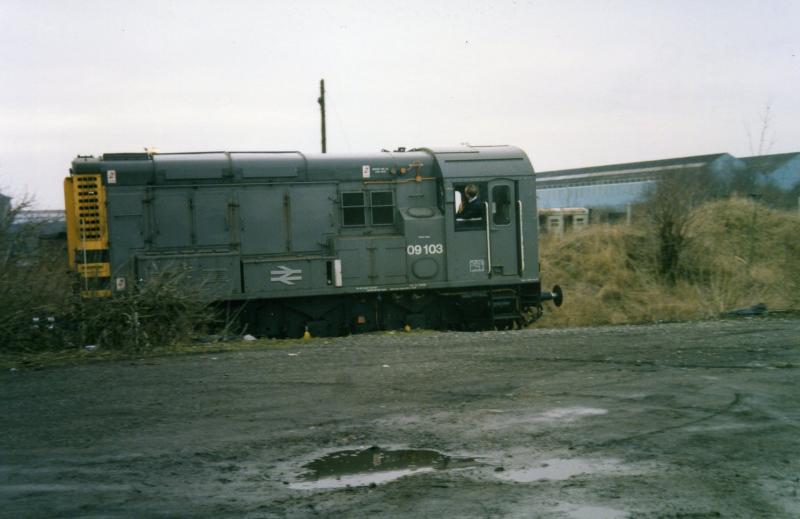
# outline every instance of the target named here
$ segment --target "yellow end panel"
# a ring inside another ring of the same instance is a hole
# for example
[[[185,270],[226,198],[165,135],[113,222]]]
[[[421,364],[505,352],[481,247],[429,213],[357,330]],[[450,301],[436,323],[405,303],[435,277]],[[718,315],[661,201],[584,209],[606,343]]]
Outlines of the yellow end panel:
[[[75,209],[73,185],[73,181],[72,177],[66,177],[64,182],[65,211],[68,254],[70,268],[75,270],[75,253],[78,246],[77,216]]]
[[[77,270],[84,278],[110,277],[110,263],[88,263],[86,264],[77,264]]]
[[[75,208],[77,219],[77,233],[78,249],[87,250],[102,250],[107,249],[108,233],[105,193],[105,189],[102,183],[100,174],[92,174],[90,175],[76,175],[72,177]]]
[[[87,298],[111,297],[111,290],[107,289],[111,272],[107,254],[108,244],[108,232],[105,188],[102,184],[101,174],[82,174],[69,177],[64,182],[67,235],[70,265],[82,278],[82,295]]]

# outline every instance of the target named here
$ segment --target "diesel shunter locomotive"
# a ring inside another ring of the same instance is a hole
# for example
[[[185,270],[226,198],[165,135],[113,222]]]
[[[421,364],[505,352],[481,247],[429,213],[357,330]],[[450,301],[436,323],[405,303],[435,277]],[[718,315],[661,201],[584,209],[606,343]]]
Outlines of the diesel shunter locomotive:
[[[541,291],[538,257],[538,225],[534,170],[525,152],[513,146],[465,146],[450,148],[420,148],[368,154],[307,154],[296,152],[119,153],[75,158],[65,188],[70,265],[82,276],[85,297],[109,297],[130,291],[149,278],[176,270],[211,301],[237,306],[251,333],[274,337],[300,336],[307,330],[321,336],[409,326],[454,329],[481,329],[524,325],[539,317],[545,300],[561,305],[561,290]]]

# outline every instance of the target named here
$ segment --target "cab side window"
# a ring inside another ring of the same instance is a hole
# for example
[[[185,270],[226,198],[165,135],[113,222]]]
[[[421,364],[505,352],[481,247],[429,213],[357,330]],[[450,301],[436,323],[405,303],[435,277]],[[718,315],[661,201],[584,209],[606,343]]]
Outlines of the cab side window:
[[[485,184],[481,183],[465,183],[461,184],[454,184],[454,188],[455,230],[459,231],[474,230],[485,230],[485,200],[483,194],[485,190]]]
[[[342,227],[373,226],[385,226],[394,224],[395,214],[395,200],[393,191],[359,191],[355,192],[341,192]]]
[[[495,186],[492,190],[492,220],[494,225],[507,225],[511,223],[511,199],[509,186]]]
[[[374,225],[390,225],[394,223],[394,193],[391,191],[374,191],[370,192],[371,222]]]
[[[342,194],[342,226],[362,226],[366,224],[365,203],[364,192],[346,192]]]

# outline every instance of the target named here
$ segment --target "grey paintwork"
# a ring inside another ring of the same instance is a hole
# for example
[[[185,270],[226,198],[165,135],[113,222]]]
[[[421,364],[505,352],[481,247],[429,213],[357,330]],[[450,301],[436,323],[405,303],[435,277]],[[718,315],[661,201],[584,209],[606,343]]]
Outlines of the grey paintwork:
[[[101,173],[106,189],[113,290],[116,278],[125,278],[125,290],[131,281],[176,268],[187,270],[190,279],[202,283],[213,297],[227,299],[270,298],[432,288],[509,285],[538,280],[537,218],[533,167],[524,152],[512,146],[494,147],[465,147],[443,150],[424,148],[405,152],[352,155],[308,155],[297,152],[266,152],[144,155],[135,154],[75,159],[72,173]],[[512,198],[503,203],[510,205],[500,224],[491,221],[488,229],[457,230],[454,188],[472,182],[482,182],[488,189],[483,195],[492,212],[497,207],[491,189],[503,185]],[[365,193],[364,225],[343,226],[343,193]],[[385,202],[391,192],[393,223],[370,224],[370,218],[385,219],[387,213],[369,206],[373,191]],[[336,265],[341,263],[341,286],[337,286]]]

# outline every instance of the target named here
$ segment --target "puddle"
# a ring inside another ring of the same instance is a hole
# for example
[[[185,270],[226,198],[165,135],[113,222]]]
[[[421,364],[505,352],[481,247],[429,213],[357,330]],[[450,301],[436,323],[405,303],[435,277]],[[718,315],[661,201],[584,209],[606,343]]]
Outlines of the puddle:
[[[621,468],[618,461],[611,459],[597,460],[575,459],[550,459],[541,461],[537,466],[521,468],[510,468],[501,473],[497,474],[499,478],[516,482],[525,483],[543,480],[564,480],[577,475],[598,473],[619,472]]]
[[[290,488],[299,489],[328,489],[386,483],[409,475],[469,466],[475,463],[473,459],[452,457],[433,450],[416,449],[396,450],[387,450],[374,446],[361,450],[347,450],[330,453],[304,465],[305,472],[301,474],[296,482],[289,484]]]

